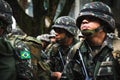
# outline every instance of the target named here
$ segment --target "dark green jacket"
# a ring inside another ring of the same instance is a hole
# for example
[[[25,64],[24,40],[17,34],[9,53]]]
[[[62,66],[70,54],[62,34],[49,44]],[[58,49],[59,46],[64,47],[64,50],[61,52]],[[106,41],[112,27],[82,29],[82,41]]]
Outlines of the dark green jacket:
[[[9,42],[8,40],[1,38],[0,39],[0,80],[16,80],[16,71],[15,64],[14,53],[12,47]]]

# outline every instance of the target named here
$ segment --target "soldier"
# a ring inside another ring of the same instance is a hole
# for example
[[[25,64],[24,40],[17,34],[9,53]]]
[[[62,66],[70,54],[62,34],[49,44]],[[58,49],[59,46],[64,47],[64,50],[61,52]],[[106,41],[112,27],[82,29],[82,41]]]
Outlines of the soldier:
[[[83,69],[89,73],[85,74],[84,73],[84,78],[82,79],[82,75],[80,76],[81,80],[84,80],[88,79],[88,77],[90,77],[94,80],[119,80],[119,74],[118,74],[120,71],[118,68],[117,63],[114,59],[112,53],[112,46],[113,36],[110,34],[113,34],[115,27],[115,21],[113,17],[113,15],[109,6],[101,2],[93,2],[85,4],[81,10],[79,15],[77,19],[76,20],[76,24],[81,31],[84,37],[84,39],[82,43],[80,48],[79,49],[79,53],[83,56],[83,60],[85,65],[81,65],[86,67]]]
[[[74,19],[68,16],[61,16],[63,17],[59,17],[55,22],[56,23],[52,26],[53,27],[51,28],[55,30],[55,34],[56,42],[51,48],[52,48],[50,54],[50,60],[51,76],[52,80],[60,80],[61,77],[62,79],[62,75],[66,80],[66,76],[65,78],[64,74],[65,73],[67,68],[66,67],[67,63],[69,60],[68,61],[68,56],[71,55],[72,52],[71,51],[72,47],[78,42],[75,37],[76,37],[77,34],[76,33],[78,29],[77,29]],[[71,58],[73,61],[72,63],[75,64],[73,59]],[[72,80],[74,80],[75,77],[71,79]]]
[[[11,31],[12,23],[12,10],[9,4],[3,0],[0,0],[0,79],[3,80],[16,80],[16,73],[15,62],[13,49],[9,42],[7,37],[6,34]]]

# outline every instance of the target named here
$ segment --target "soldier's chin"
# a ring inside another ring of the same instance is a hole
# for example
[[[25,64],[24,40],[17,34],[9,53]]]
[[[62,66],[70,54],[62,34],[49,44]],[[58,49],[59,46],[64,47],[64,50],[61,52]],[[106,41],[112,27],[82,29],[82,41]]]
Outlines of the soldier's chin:
[[[85,30],[81,31],[84,36],[91,36],[96,32],[93,30]]]
[[[61,40],[59,39],[55,41],[58,43],[61,43]]]

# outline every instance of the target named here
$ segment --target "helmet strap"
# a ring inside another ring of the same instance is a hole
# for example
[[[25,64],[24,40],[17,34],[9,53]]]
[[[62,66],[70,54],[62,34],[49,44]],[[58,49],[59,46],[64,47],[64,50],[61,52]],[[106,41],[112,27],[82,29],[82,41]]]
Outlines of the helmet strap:
[[[84,36],[90,36],[102,29],[103,29],[103,26],[101,26],[93,30],[83,30],[81,31]]]

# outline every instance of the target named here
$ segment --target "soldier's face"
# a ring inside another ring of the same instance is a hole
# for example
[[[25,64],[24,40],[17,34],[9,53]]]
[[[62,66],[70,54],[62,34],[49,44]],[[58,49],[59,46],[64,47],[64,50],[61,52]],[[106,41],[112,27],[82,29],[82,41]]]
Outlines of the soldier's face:
[[[56,41],[55,37],[51,37],[53,38],[50,38],[50,41],[53,43],[57,42]]]
[[[58,41],[64,39],[66,35],[66,31],[64,29],[58,28],[53,29],[55,30],[56,34],[55,38],[57,42]]]
[[[82,21],[81,26],[80,24],[80,29],[83,30],[94,30],[99,27],[100,27],[100,20],[93,17],[85,17]]]

